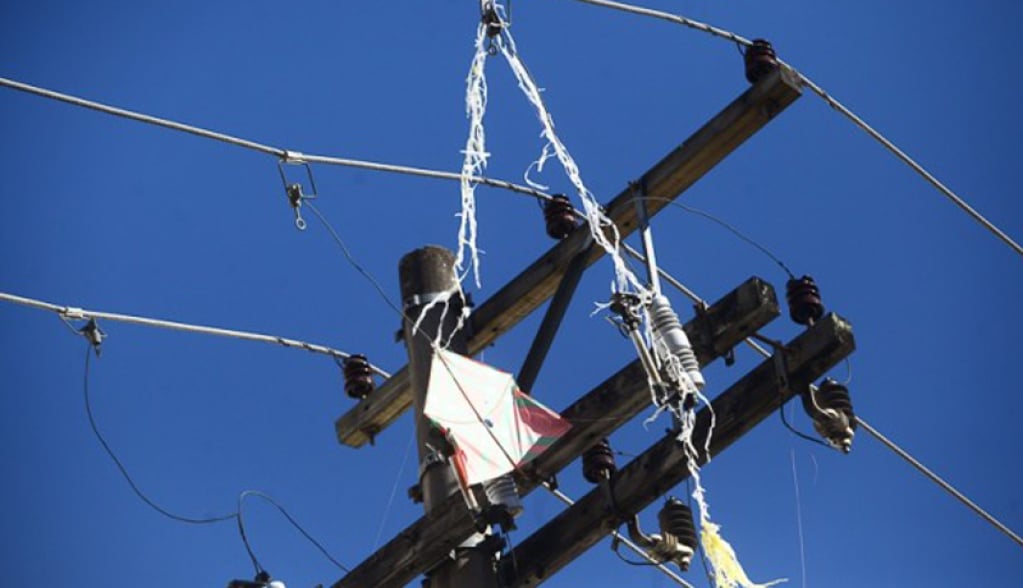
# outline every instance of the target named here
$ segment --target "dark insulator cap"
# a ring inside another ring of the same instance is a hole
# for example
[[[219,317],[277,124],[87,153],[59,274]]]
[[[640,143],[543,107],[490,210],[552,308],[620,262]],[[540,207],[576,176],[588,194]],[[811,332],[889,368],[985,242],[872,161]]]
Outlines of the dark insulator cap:
[[[778,69],[779,65],[775,51],[769,41],[762,39],[754,39],[750,47],[747,48],[744,54],[745,70],[745,76],[750,83],[755,83],[774,70]]]

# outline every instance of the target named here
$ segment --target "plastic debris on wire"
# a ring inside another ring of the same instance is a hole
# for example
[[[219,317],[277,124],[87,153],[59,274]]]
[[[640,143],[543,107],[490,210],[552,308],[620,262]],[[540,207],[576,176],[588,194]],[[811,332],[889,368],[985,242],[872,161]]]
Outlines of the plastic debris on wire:
[[[483,123],[487,99],[487,87],[485,73],[485,66],[488,53],[485,43],[487,36],[487,24],[480,21],[475,41],[475,49],[466,83],[466,113],[471,125],[463,153],[464,156],[460,179],[461,209],[459,216],[460,221],[455,268],[459,281],[472,272],[477,287],[481,286],[479,271],[479,253],[477,245],[477,230],[475,192],[478,183],[473,178],[481,176],[486,167],[488,155],[485,146],[485,131]],[[465,267],[467,251],[471,262],[471,267]]]
[[[473,485],[510,473],[533,459],[569,430],[571,425],[557,414],[521,391],[510,374],[458,354],[441,349],[434,354],[423,413],[448,437],[455,449],[454,462],[464,484]]]

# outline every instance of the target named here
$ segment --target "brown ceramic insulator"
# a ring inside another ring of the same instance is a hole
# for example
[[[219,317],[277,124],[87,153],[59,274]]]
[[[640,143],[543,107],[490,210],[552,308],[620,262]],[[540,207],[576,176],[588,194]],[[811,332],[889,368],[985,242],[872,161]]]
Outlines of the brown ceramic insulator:
[[[584,452],[582,460],[584,478],[588,481],[594,484],[598,484],[601,480],[608,479],[617,469],[613,452],[608,440],[606,438],[600,440],[593,446]]]
[[[769,41],[762,39],[754,39],[750,47],[747,48],[744,54],[745,70],[745,76],[750,83],[755,83],[774,70],[778,69],[779,65],[775,51]]]
[[[576,218],[570,201],[566,196],[560,194],[552,196],[544,205],[544,215],[546,223],[546,232],[551,238],[559,240],[566,238],[576,227]]]
[[[670,496],[658,514],[658,520],[662,533],[674,535],[678,539],[679,543],[686,546],[695,551],[698,544],[697,535],[692,510],[687,505],[677,498]]]
[[[345,383],[344,388],[348,396],[357,399],[362,399],[366,397],[374,391],[375,387],[371,368],[369,363],[364,355],[354,354],[343,361],[343,371]]]
[[[809,325],[817,321],[823,316],[824,308],[818,287],[812,277],[806,275],[797,279],[790,279],[786,284],[786,297],[789,307],[791,319],[798,324]]]

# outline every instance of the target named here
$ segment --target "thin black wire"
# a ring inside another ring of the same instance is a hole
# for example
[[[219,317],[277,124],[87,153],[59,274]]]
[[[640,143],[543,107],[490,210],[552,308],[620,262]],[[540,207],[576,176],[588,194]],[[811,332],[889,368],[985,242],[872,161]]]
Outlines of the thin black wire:
[[[685,211],[707,219],[715,223],[729,231],[734,235],[757,249],[763,253],[781,268],[791,279],[795,279],[795,275],[784,262],[764,246],[734,226],[714,215],[705,211],[695,208],[667,198],[647,196],[641,196],[642,200],[652,200],[665,202],[672,206],[677,207]]]
[[[92,345],[88,344],[86,350],[83,384],[85,407],[91,429],[105,451],[114,463],[135,494],[146,504],[157,512],[170,519],[187,524],[211,524],[236,519],[240,536],[247,553],[252,561],[257,574],[264,571],[250,544],[245,530],[242,512],[243,500],[250,495],[262,498],[276,507],[288,521],[293,526],[330,561],[340,569],[347,573],[351,570],[340,563],[327,552],[325,548],[300,525],[282,506],[271,497],[262,492],[254,490],[246,490],[239,494],[237,511],[226,515],[206,518],[195,518],[178,515],[163,508],[143,493],[131,477],[124,465],[114,452],[100,431],[92,411],[89,384]]]
[[[137,496],[154,510],[166,517],[176,521],[191,524],[211,524],[230,520],[237,517],[237,513],[207,518],[195,518],[178,515],[165,509],[146,496],[137,485],[129,474],[125,466],[113,451],[101,432],[96,422],[91,405],[89,386],[90,362],[93,348],[90,343],[86,348],[85,366],[83,382],[85,407],[91,429],[99,442],[107,454],[115,464],[126,481]]]
[[[307,200],[303,202],[314,214],[329,233],[342,252],[348,262],[362,275],[368,280],[388,306],[406,320],[410,318],[391,299],[377,280],[355,260],[349,249],[332,225],[320,211],[310,202]]]
[[[351,569],[337,561],[327,550],[288,513],[286,509],[270,496],[258,490],[245,490],[239,494],[238,503],[238,512],[239,528],[242,532],[243,539],[245,537],[244,533],[242,519],[243,505],[245,498],[252,496],[260,498],[264,500],[275,507],[295,529],[299,531],[305,539],[317,548],[322,555],[337,567],[346,573],[350,573]],[[247,541],[245,541],[246,548],[257,569],[257,573],[262,570],[255,557]]]
[[[350,251],[326,217],[320,213],[315,206],[307,202],[309,207],[317,218],[328,231],[350,264],[365,277],[369,280],[378,293],[391,308],[404,320],[414,324],[410,317],[393,302],[376,279],[355,260]],[[480,423],[484,423],[484,419],[470,399],[462,384],[455,376],[451,367],[441,354],[437,354],[442,364],[452,379],[460,393]],[[518,463],[514,460],[489,427],[485,427],[486,431],[515,470],[519,469]],[[419,331],[413,335],[419,334],[432,342],[425,332]]]
[[[783,396],[783,402],[779,409],[780,418],[784,426],[791,432],[798,437],[811,442],[818,444],[832,450],[832,447],[826,443],[816,438],[803,433],[794,428],[788,421],[785,415],[785,404]]]
[[[619,541],[612,539],[613,547],[612,551],[617,555],[620,560],[629,565],[640,567],[655,567],[661,564],[656,562],[630,560],[620,553],[619,548]],[[618,534],[621,534],[620,530]]]

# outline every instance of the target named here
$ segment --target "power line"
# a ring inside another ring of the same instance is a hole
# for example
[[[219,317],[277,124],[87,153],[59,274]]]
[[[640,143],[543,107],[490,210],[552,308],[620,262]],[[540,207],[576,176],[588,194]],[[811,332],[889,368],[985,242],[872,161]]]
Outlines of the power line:
[[[237,518],[237,513],[205,518],[195,518],[178,515],[163,508],[147,496],[134,481],[121,461],[114,452],[99,429],[92,410],[89,384],[91,352],[94,350],[91,344],[86,347],[85,364],[83,382],[84,403],[90,427],[95,436],[106,453],[114,463],[132,490],[143,502],[162,515],[176,521],[189,524],[209,524],[221,522]]]
[[[915,468],[924,475],[1011,539],[1023,548],[1023,540],[1020,536],[979,506],[950,484],[926,467],[918,460],[885,436],[875,428],[864,421],[860,416],[855,416],[857,423],[872,436]],[[705,301],[676,279],[665,271],[659,268],[658,270],[662,278],[697,304],[706,305]],[[758,354],[765,358],[770,358],[772,353],[751,338],[745,338],[745,343]],[[634,249],[626,245],[626,252],[642,261],[646,261],[642,255]]]
[[[792,279],[796,277],[786,264],[766,247],[740,230],[735,226],[712,214],[700,209],[683,204],[672,199],[659,197],[642,196],[641,199],[651,201],[661,201],[695,215],[709,220],[724,228],[743,241],[757,249],[770,259],[776,264]]]
[[[951,495],[1010,538],[1023,548],[1023,539],[1017,534],[928,468],[921,463],[907,452],[862,419],[857,415],[856,420],[859,425],[877,440]]]
[[[341,359],[347,359],[351,354],[330,347],[277,336],[205,326],[123,314],[88,310],[75,307],[63,306],[3,292],[0,292],[0,300],[11,302],[56,313],[64,320],[82,320],[86,319],[107,320],[159,328],[205,334],[280,345],[285,347],[301,349]],[[372,371],[385,378],[390,378],[389,373],[371,364]]]
[[[834,98],[821,87],[788,63],[778,59],[779,64],[789,68],[797,75],[802,83],[834,109],[852,122],[913,170],[962,210],[1011,248],[1018,254],[1023,255],[1023,247],[985,217],[892,142],[844,105]],[[664,20],[713,35],[733,42],[745,47],[752,46],[751,41],[732,32],[678,15],[608,0],[577,0],[584,3]]]
[[[329,554],[326,549],[291,516],[283,506],[270,496],[258,490],[245,490],[238,495],[238,506],[235,512],[224,515],[202,518],[189,517],[176,514],[162,507],[144,493],[132,478],[123,462],[118,457],[103,435],[96,421],[92,408],[89,383],[90,373],[91,353],[95,347],[93,342],[86,346],[83,382],[83,392],[85,409],[92,432],[106,453],[114,463],[136,496],[155,511],[172,520],[183,523],[196,525],[213,524],[236,519],[240,537],[257,573],[264,571],[251,546],[246,532],[243,516],[243,505],[245,498],[252,496],[259,497],[276,507],[292,526],[296,529],[330,561],[340,569],[346,572],[351,571]]]
[[[289,163],[317,163],[454,181],[461,181],[461,174],[415,167],[328,156],[305,154],[244,139],[218,132],[138,112],[117,107],[5,78],[0,78],[0,85],[23,92],[120,117],[225,143],[274,156]],[[502,180],[475,176],[468,179],[473,182],[546,200],[551,196],[537,189]]]

